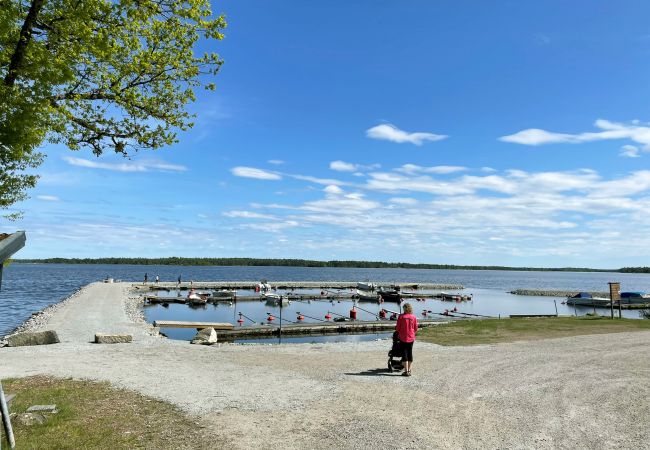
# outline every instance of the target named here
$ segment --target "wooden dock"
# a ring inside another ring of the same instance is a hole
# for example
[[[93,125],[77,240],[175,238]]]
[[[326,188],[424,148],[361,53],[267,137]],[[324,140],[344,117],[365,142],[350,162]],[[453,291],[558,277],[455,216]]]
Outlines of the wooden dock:
[[[206,322],[199,322],[177,321],[157,320],[159,321],[154,321],[154,326],[161,328],[192,328],[196,329],[213,328],[216,330],[234,330],[234,325],[230,323]]]
[[[391,332],[395,330],[396,321],[360,321],[338,322],[296,324],[282,325],[282,336],[311,336],[337,334],[356,334],[386,332]],[[220,341],[231,341],[237,339],[271,338],[280,334],[280,328],[276,325],[235,327],[230,323],[195,322],[156,321],[153,325],[162,328],[192,328],[199,329],[211,327],[219,331],[218,336]],[[419,320],[419,327],[424,328],[442,324],[457,320],[477,320],[468,318],[450,318],[428,319]]]
[[[191,282],[183,282],[179,285],[175,282],[162,282],[156,283],[150,282],[146,284],[138,283],[133,283],[132,288],[139,291],[162,290],[187,290],[191,288],[199,290],[234,289],[249,290],[254,290],[259,281],[195,281]],[[358,282],[346,281],[269,281],[273,288],[282,290],[299,289],[356,289]],[[374,282],[380,285],[393,285],[398,286],[402,289],[457,290],[465,289],[463,285],[457,284],[423,283],[380,283]]]

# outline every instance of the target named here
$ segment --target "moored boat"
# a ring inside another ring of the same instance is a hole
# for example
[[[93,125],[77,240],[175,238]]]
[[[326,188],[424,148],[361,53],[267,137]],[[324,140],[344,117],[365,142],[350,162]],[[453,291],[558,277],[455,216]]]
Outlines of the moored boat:
[[[357,290],[360,291],[374,291],[377,289],[377,285],[375,283],[367,282],[357,282]]]
[[[370,292],[362,290],[357,289],[357,294],[356,292],[357,298],[361,301],[377,301],[379,297],[378,298],[378,293],[374,292]]]
[[[236,291],[232,290],[214,290],[212,294],[214,298],[231,298],[236,296]]]
[[[609,306],[612,301],[608,298],[593,297],[590,293],[585,292],[581,292],[567,298],[566,303],[567,305],[584,306],[593,306],[602,307]]]
[[[621,300],[621,304],[641,304],[650,303],[650,295],[643,292],[621,292],[620,294]]]
[[[261,300],[265,300],[267,306],[279,306],[280,304],[283,306],[289,306],[289,301],[287,297],[272,293],[263,293],[260,297]]]
[[[399,289],[391,287],[392,288],[383,287],[379,287],[378,294],[381,300],[386,301],[399,302],[401,301],[401,297]]]
[[[205,294],[201,294],[197,293],[194,289],[190,289],[190,290],[187,297],[188,304],[189,303],[193,305],[202,305],[206,304],[209,297],[209,295]]]

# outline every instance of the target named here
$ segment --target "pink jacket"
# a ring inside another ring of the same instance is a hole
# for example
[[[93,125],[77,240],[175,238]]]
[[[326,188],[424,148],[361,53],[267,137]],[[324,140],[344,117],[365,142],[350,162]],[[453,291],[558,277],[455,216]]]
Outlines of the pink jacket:
[[[399,341],[409,343],[415,341],[415,336],[418,329],[418,324],[417,317],[412,314],[401,314],[398,318],[396,326],[396,330],[398,333]]]

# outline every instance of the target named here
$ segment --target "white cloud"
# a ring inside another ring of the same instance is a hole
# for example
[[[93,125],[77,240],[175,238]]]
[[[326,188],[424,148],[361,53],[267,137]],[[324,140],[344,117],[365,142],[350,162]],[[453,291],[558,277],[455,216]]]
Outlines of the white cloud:
[[[223,212],[223,216],[231,218],[259,219],[274,219],[275,217],[271,215],[248,211],[236,210],[231,211]]]
[[[282,178],[279,174],[272,172],[256,168],[240,166],[231,169],[231,173],[235,176],[240,177],[257,179],[266,180],[281,180]]]
[[[623,157],[635,158],[640,156],[639,151],[641,150],[637,147],[632,145],[625,145],[621,147],[619,155]]]
[[[349,183],[334,179],[320,178],[311,176],[303,175],[287,174],[287,176],[300,180],[305,181],[311,182],[316,184],[327,185],[334,185],[338,186],[345,185],[349,185]]]
[[[335,185],[327,185],[323,190],[326,194],[335,195],[339,195],[343,194],[344,191],[339,187]]]
[[[60,198],[56,196],[48,195],[37,195],[36,198],[40,200],[54,202],[59,202],[60,200]]]
[[[422,145],[425,141],[429,141],[433,142],[445,139],[449,136],[425,132],[418,132],[410,133],[402,130],[391,124],[382,124],[371,128],[366,131],[366,135],[370,138],[374,139],[385,140],[398,143],[411,143],[415,145]]]
[[[285,161],[281,160],[273,159],[266,161],[270,164],[275,165],[281,165],[285,164]]]
[[[378,164],[364,165],[346,162],[338,160],[336,161],[332,161],[329,166],[332,170],[344,172],[358,172],[353,174],[359,176],[359,171],[364,170],[372,170],[377,169],[381,166]]]
[[[416,199],[407,197],[393,197],[388,200],[391,203],[400,205],[409,206],[415,205],[419,202]]]
[[[394,170],[408,174],[419,173],[448,174],[467,170],[467,167],[457,166],[440,166],[424,167],[412,164],[404,164],[404,165]]]
[[[131,161],[119,163],[111,163],[88,160],[80,158],[68,156],[64,156],[63,159],[72,165],[86,168],[99,169],[122,172],[139,172],[162,171],[168,171],[183,172],[189,170],[186,166],[167,163],[160,161],[145,160],[139,161]]]
[[[551,132],[540,129],[529,129],[523,130],[511,135],[500,137],[500,141],[534,146],[539,145],[555,143],[569,143],[574,144],[605,140],[611,140],[628,139],[636,143],[641,145],[644,150],[650,150],[650,126],[641,125],[635,120],[630,125],[608,121],[609,120],[599,119],[593,125],[602,131],[595,132],[585,132],[576,134],[572,134]]]

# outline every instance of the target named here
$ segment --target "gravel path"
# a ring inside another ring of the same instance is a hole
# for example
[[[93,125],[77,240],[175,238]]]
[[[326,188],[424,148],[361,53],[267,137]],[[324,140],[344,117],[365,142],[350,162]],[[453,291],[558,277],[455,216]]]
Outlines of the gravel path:
[[[85,288],[52,312],[48,323],[37,326],[58,330],[63,341],[59,345],[0,349],[0,378],[39,374],[104,380],[177,404],[185,410],[203,417],[202,422],[229,441],[231,448],[507,448],[635,448],[650,448],[650,332],[575,337],[534,342],[450,348],[416,342],[414,376],[407,378],[383,372],[389,345],[387,341],[331,344],[255,345],[225,345],[201,347],[151,336],[151,328],[133,316],[133,302],[128,300],[125,285],[96,283]],[[97,331],[131,332],[134,336],[134,344],[96,345],[88,343]]]

